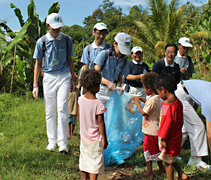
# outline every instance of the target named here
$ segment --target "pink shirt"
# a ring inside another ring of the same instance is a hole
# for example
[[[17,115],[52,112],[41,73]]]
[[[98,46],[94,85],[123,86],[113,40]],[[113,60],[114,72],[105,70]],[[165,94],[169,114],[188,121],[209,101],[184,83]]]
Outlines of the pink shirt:
[[[83,95],[81,96],[80,96],[78,101],[79,107],[80,128],[80,136],[83,141],[96,141],[98,142],[102,140],[102,138],[99,129],[98,123],[96,117],[96,115],[98,115],[102,114],[107,110],[104,104],[98,99],[88,99]]]

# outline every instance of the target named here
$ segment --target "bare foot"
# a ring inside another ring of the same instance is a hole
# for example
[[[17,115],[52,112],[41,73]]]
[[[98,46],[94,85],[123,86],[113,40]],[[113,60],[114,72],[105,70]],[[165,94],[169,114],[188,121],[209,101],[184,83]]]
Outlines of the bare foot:
[[[177,176],[179,177],[175,180],[186,180],[191,178],[193,176],[189,175],[186,175],[188,174],[183,173],[182,176]]]
[[[69,135],[67,139],[70,139],[72,137],[70,136]]]
[[[143,177],[150,179],[153,179],[153,173],[147,173],[143,174]]]

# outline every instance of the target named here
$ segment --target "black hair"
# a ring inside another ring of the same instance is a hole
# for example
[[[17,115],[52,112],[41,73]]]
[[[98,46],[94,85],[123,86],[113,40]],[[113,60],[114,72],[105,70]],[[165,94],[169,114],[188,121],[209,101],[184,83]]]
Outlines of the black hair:
[[[92,90],[92,89],[97,87],[99,86],[101,82],[102,76],[100,72],[94,70],[94,69],[90,69],[82,73],[80,80],[81,84],[83,87],[84,88],[88,91]]]
[[[142,83],[145,87],[145,88],[149,89],[149,88],[156,92],[156,89],[154,85],[157,77],[158,77],[158,74],[154,72],[149,72],[145,74],[144,75],[141,81]]]
[[[107,34],[108,34],[108,30],[106,29],[99,30],[97,29],[96,28],[92,29],[96,32],[97,30],[100,31],[105,31],[106,33]]]
[[[170,47],[175,47],[175,53],[177,53],[178,49],[177,45],[173,43],[170,43],[166,45],[165,48],[165,52],[167,48]]]
[[[175,93],[174,92],[177,88],[177,83],[175,78],[172,74],[166,73],[159,75],[156,79],[156,81],[154,85],[155,85],[155,88],[159,90],[160,91],[161,91],[161,87],[162,87],[166,90],[171,93]]]

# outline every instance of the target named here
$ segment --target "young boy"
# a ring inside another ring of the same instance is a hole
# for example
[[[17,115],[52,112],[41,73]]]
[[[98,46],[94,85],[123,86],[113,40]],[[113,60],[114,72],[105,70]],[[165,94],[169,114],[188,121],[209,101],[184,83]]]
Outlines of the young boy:
[[[183,108],[182,104],[179,99],[175,96],[174,92],[177,88],[177,84],[175,78],[170,74],[161,74],[156,80],[155,87],[159,95],[164,101],[162,102],[161,111],[161,116],[160,125],[157,136],[161,138],[160,145],[163,150],[159,157],[162,161],[164,161],[166,169],[167,179],[170,180],[174,179],[173,171],[173,167],[175,168],[178,173],[178,179],[187,179],[188,177],[182,170],[176,161],[178,156],[180,155],[182,138],[183,115]]]
[[[145,134],[144,139],[143,147],[144,151],[144,154],[147,166],[147,172],[143,176],[151,179],[153,178],[152,165],[152,161],[154,161],[158,163],[160,173],[164,173],[164,168],[162,162],[158,157],[160,154],[160,152],[158,144],[158,139],[157,135],[159,127],[159,118],[161,106],[161,100],[157,94],[156,90],[154,86],[155,81],[158,76],[158,74],[156,73],[150,72],[148,73],[143,75],[142,78],[142,82],[146,95],[149,96],[147,100],[141,97],[133,97],[132,99],[137,106],[140,112],[143,116],[142,128],[142,132]],[[140,103],[140,100],[145,103],[145,105],[143,109]]]

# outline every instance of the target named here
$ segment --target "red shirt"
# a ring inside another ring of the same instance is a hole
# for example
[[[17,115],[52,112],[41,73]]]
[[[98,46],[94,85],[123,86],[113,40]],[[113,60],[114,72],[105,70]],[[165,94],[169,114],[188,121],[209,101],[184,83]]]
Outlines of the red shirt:
[[[170,156],[176,156],[180,155],[182,138],[182,134],[183,118],[183,108],[182,104],[178,98],[175,102],[171,103],[162,103],[161,112],[161,117],[159,130],[157,136],[167,140],[167,146],[166,153]]]

